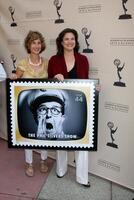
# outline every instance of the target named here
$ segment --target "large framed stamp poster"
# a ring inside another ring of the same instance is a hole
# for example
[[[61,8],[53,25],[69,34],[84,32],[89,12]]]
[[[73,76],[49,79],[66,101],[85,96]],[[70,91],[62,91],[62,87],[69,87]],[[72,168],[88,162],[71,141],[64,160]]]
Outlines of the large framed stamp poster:
[[[97,150],[97,135],[98,113],[98,93],[95,89],[95,86],[98,80],[67,80],[63,82],[54,81],[54,80],[25,79],[13,80],[7,79],[7,104],[8,138],[8,143],[9,147],[27,148],[70,149],[93,150]]]

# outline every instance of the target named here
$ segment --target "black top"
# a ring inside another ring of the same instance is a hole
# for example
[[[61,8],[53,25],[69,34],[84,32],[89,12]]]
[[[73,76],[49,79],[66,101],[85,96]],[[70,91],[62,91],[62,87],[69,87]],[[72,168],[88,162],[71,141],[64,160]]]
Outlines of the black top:
[[[76,65],[74,65],[74,66],[68,73],[68,77],[71,79],[77,79],[76,69]]]

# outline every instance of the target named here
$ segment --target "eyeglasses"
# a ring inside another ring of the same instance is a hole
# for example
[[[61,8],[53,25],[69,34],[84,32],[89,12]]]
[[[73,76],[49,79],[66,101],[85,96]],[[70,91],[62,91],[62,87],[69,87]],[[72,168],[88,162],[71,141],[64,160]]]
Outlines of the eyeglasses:
[[[43,115],[49,114],[48,113],[49,109],[51,113],[51,114],[55,116],[59,115],[62,111],[62,108],[57,106],[49,108],[45,106],[41,106],[37,109],[37,113]]]

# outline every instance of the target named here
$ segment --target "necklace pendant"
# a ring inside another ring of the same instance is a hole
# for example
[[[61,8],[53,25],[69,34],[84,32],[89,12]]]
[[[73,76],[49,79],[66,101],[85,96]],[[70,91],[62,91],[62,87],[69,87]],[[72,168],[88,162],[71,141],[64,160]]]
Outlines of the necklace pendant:
[[[37,63],[33,63],[30,58],[29,56],[28,60],[29,64],[35,67],[39,67],[41,65],[42,61],[41,56],[39,62]]]

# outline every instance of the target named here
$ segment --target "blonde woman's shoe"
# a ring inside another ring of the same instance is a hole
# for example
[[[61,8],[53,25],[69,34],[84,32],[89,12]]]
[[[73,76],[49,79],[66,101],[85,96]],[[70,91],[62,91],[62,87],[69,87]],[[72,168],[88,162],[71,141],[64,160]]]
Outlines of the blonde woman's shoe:
[[[48,169],[47,165],[46,165],[44,160],[41,160],[40,163],[40,171],[41,173],[45,173],[49,170]]]
[[[33,165],[31,164],[26,164],[25,174],[29,177],[33,177],[34,176],[34,172]]]

